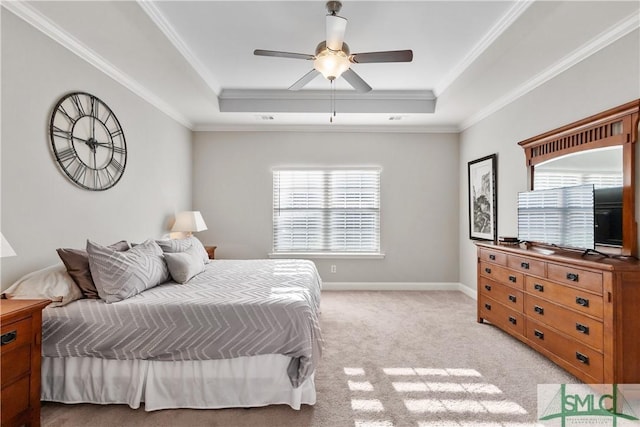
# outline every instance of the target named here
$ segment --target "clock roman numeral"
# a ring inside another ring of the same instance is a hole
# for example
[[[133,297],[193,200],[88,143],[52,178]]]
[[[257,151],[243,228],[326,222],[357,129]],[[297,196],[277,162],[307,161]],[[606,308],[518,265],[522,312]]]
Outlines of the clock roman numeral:
[[[114,169],[116,173],[120,173],[124,170],[124,166],[118,162],[114,157],[109,164],[108,166],[110,166]]]
[[[54,125],[53,127],[53,131],[52,132],[54,136],[57,136],[66,139],[70,141],[72,140],[72,135],[71,131],[67,131],[60,128]]]
[[[122,147],[119,147],[114,145],[112,148],[115,153],[122,154],[126,154],[126,149]]]
[[[70,97],[71,101],[75,107],[81,117],[86,115],[83,107],[82,102],[77,94],[75,94]]]
[[[62,104],[58,107],[58,111],[67,119],[72,126],[77,121],[76,119],[70,116]]]
[[[116,130],[110,132],[111,137],[114,138],[123,134],[123,132],[121,128],[117,128]]]
[[[99,103],[96,97],[91,96],[90,99],[90,111],[89,115],[93,117],[98,117]]]
[[[87,166],[82,163],[78,162],[77,166],[72,175],[72,179],[76,182],[80,183],[81,182],[84,184],[86,177]]]
[[[58,160],[63,163],[68,161],[77,157],[77,155],[74,148],[68,148],[56,153],[57,153]]]

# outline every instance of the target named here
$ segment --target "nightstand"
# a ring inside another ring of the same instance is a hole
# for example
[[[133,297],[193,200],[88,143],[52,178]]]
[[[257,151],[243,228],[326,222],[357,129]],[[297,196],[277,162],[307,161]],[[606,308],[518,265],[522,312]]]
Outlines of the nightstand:
[[[205,246],[205,248],[208,254],[209,259],[213,260],[214,258],[215,260],[215,251],[217,247],[218,246]]]
[[[51,302],[47,300],[30,300],[6,299],[0,301],[1,344],[0,348],[1,380],[1,386],[0,399],[2,403],[0,418],[0,424],[7,427],[24,425],[33,427],[40,426],[40,390],[42,310]]]

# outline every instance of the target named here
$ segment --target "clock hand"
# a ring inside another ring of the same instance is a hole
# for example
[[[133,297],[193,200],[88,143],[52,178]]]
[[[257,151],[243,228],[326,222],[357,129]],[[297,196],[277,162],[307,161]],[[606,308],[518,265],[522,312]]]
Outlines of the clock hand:
[[[89,144],[89,141],[86,140],[82,138],[76,136],[72,136],[73,139],[76,139],[81,141],[87,144]]]

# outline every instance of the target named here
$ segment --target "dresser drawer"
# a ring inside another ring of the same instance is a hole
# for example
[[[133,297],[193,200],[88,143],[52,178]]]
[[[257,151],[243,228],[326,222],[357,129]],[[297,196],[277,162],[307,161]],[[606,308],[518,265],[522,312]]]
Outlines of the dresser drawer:
[[[603,323],[579,313],[567,309],[563,307],[545,300],[526,294],[524,312],[530,318],[545,324],[566,334],[585,344],[590,346],[600,351],[603,349]]]
[[[585,270],[578,269],[571,266],[562,265],[549,263],[547,269],[547,278],[551,280],[571,286],[577,287],[589,290],[601,295],[603,294],[603,281],[602,274]]]
[[[523,272],[529,274],[538,276],[545,277],[546,270],[545,266],[546,264],[545,262],[529,258],[524,258],[512,255],[508,255],[507,262],[508,267],[514,270]]]
[[[29,395],[30,377],[26,376],[6,387],[1,388],[0,399],[2,403],[2,408],[0,420],[0,424],[5,425],[16,416],[29,408]]]
[[[526,336],[529,340],[555,354],[572,366],[596,379],[598,383],[602,383],[604,374],[603,363],[603,355],[596,351],[559,333],[536,321],[528,319],[526,327]]]
[[[483,295],[480,295],[480,309],[481,317],[504,330],[516,335],[524,336],[524,318],[522,314],[505,306],[494,300]]]
[[[480,273],[481,275],[492,279],[503,284],[519,289],[524,289],[524,278],[523,274],[506,268],[484,262],[480,262]]]
[[[525,290],[529,293],[533,294],[538,297],[546,299],[580,312],[602,319],[604,302],[602,296],[586,292],[582,290],[566,286],[536,278],[527,276],[525,279]]]
[[[507,266],[507,254],[505,253],[491,250],[482,248],[479,251],[480,260],[502,265]]]
[[[519,312],[523,312],[523,303],[524,293],[509,286],[503,285],[485,277],[481,277],[479,285],[480,287],[479,292]]]
[[[31,343],[32,336],[31,327],[31,318],[30,318],[2,325],[0,329],[2,337],[2,341],[3,345],[0,346],[0,353],[4,358],[4,354],[14,349]]]

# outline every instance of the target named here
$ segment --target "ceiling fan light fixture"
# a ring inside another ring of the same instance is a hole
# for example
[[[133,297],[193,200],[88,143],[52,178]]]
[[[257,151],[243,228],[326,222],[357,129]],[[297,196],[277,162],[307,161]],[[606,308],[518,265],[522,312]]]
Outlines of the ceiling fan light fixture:
[[[348,55],[342,51],[334,51],[327,48],[318,53],[314,62],[314,68],[322,74],[327,80],[334,80],[340,77],[343,73],[349,69],[351,64]]]

